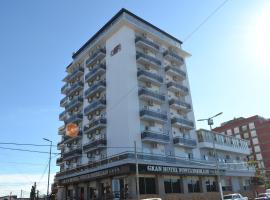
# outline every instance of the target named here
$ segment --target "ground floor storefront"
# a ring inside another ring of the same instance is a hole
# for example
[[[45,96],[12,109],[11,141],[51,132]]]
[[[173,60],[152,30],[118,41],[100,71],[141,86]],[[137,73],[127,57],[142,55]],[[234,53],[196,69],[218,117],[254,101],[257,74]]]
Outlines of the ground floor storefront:
[[[141,197],[157,196],[171,199],[192,196],[197,196],[206,195],[215,199],[218,197],[218,188],[216,171],[214,169],[196,168],[187,168],[171,166],[152,165],[140,164],[139,169],[138,182],[139,180],[139,190]],[[69,176],[61,178],[58,178],[58,188],[57,199],[65,199],[69,200],[74,199],[82,200],[107,199],[135,199],[137,192],[136,182],[137,178],[136,173],[136,168],[134,164],[128,164],[101,170],[92,173],[88,173],[75,176]],[[232,192],[247,191],[248,189],[250,176],[225,176],[225,171],[220,171],[223,191],[228,192]]]

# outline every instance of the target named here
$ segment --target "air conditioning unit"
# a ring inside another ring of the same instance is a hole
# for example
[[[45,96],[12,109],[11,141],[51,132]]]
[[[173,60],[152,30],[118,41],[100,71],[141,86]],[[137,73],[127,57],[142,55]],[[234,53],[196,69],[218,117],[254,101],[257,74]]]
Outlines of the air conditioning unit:
[[[73,144],[75,145],[79,142],[77,140],[74,140]]]
[[[87,134],[87,137],[90,139],[92,139],[92,135],[91,134]]]
[[[79,93],[80,92],[76,91],[75,95],[79,95]]]
[[[100,93],[96,93],[96,97],[99,98],[100,97]]]
[[[180,93],[178,92],[176,92],[175,95],[176,97],[180,97]]]
[[[145,126],[145,130],[148,131],[149,129],[149,127],[147,126]]]
[[[87,157],[90,158],[92,158],[92,154],[91,153],[87,153]]]
[[[91,114],[87,116],[88,120],[91,120],[92,119],[92,115]]]
[[[147,38],[147,33],[142,33],[142,36],[145,38]]]
[[[68,142],[67,147],[71,147],[71,144],[69,143]]]
[[[156,149],[157,147],[158,149],[158,144],[157,143],[153,143],[152,146],[152,148]]]
[[[100,76],[98,75],[96,78],[96,80],[100,80]]]
[[[101,154],[100,153],[98,150],[94,153],[97,155]]]
[[[98,60],[97,59],[96,64],[99,64],[100,62],[100,60]]]
[[[98,128],[96,131],[96,134],[99,134],[100,132],[100,130]]]
[[[98,109],[96,112],[97,117],[99,114],[100,116],[100,111]]]

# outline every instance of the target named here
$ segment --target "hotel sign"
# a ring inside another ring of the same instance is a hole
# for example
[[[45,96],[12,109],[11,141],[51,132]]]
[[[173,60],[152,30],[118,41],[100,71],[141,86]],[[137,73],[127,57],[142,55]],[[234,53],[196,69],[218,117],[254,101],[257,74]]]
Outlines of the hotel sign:
[[[213,175],[215,174],[215,170],[211,169],[206,169],[188,168],[177,167],[163,166],[151,165],[147,165],[146,168],[146,172],[164,173],[167,174],[181,174],[204,175]]]

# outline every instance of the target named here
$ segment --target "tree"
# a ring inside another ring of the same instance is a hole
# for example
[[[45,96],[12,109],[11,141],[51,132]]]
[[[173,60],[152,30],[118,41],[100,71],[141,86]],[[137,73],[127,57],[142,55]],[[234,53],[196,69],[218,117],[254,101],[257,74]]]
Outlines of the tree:
[[[35,182],[31,189],[30,196],[30,200],[35,200],[36,198],[36,182]]]

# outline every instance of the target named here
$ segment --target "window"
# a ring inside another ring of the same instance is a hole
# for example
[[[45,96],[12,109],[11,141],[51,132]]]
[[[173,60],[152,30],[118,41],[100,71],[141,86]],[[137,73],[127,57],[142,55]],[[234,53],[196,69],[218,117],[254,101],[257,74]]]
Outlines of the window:
[[[165,179],[164,182],[165,193],[181,193],[181,180],[179,179]]]
[[[262,155],[259,153],[260,154],[256,154],[256,159],[258,160],[262,160]]]
[[[247,131],[247,125],[243,125],[242,127],[242,131]]]
[[[199,181],[195,176],[194,178],[190,178],[188,181],[188,192],[191,193],[199,192],[201,191]]]
[[[254,150],[256,153],[261,151],[259,146],[254,146]]]
[[[205,182],[206,186],[207,192],[217,192],[218,191],[217,182],[212,180],[208,180]]]
[[[253,145],[259,144],[258,143],[258,138],[254,138],[252,139]]]
[[[257,135],[255,130],[251,131],[251,137],[256,137]]]
[[[231,136],[232,134],[232,130],[230,129],[228,130],[227,131],[227,135]]]
[[[255,129],[255,125],[254,122],[250,122],[252,123],[249,123],[249,129]]]
[[[156,194],[156,189],[155,178],[148,178],[140,177],[139,180],[139,184],[140,194]]]
[[[243,135],[244,139],[250,138],[249,137],[249,133],[244,133]]]
[[[239,127],[235,127],[234,130],[235,135],[236,134],[239,133]]]

